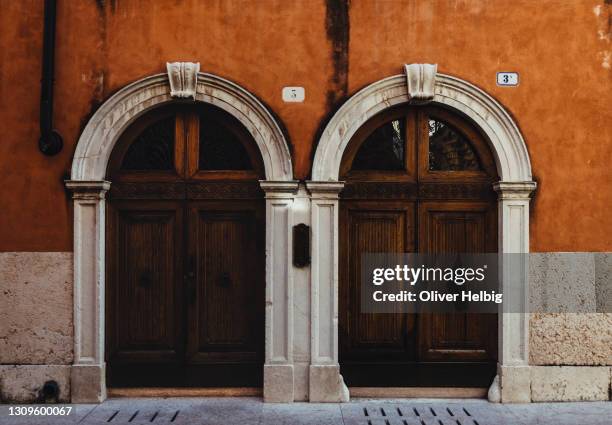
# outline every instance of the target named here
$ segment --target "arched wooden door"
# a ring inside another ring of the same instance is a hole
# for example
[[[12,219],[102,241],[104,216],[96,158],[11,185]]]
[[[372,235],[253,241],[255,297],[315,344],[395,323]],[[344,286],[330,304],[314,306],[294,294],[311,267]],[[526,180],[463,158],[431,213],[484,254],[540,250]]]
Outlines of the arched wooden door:
[[[393,252],[495,252],[497,248],[496,198],[491,184],[498,179],[493,158],[483,137],[470,123],[442,108],[405,106],[390,110],[373,118],[357,132],[345,151],[341,167],[341,179],[347,182],[340,196],[340,302],[339,332],[341,372],[348,386],[369,387],[433,386],[488,387],[495,374],[497,354],[497,319],[495,314],[361,314],[359,296],[361,261],[362,253]]]
[[[259,150],[245,128],[233,117],[213,106],[191,104],[160,108],[135,122],[118,143],[109,162],[108,178],[111,182],[107,216],[106,354],[108,386],[262,386],[265,287],[264,274],[265,204],[258,180],[265,177]]]

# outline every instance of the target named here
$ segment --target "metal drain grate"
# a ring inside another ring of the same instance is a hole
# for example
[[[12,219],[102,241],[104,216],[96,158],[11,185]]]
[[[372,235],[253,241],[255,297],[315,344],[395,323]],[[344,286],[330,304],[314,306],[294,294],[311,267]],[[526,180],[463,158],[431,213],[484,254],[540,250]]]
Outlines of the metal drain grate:
[[[478,421],[466,407],[453,406],[435,407],[423,405],[415,406],[379,406],[363,407],[363,419],[362,423],[365,425],[483,425]]]
[[[106,420],[107,423],[118,425],[120,424],[141,423],[165,424],[174,423],[179,416],[181,410],[165,411],[156,410],[152,412],[142,412],[139,410],[132,411],[134,410],[124,409],[126,410],[116,410],[111,413]]]

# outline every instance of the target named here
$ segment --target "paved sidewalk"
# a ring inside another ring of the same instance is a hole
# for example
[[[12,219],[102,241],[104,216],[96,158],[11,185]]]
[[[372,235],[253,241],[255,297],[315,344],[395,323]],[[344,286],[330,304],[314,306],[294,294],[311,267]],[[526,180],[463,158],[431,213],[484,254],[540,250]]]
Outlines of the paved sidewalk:
[[[612,402],[554,403],[537,403],[525,405],[508,405],[492,404],[482,400],[433,400],[421,399],[379,400],[356,399],[344,404],[314,404],[304,403],[282,404],[264,404],[259,398],[174,398],[168,399],[148,398],[144,399],[111,399],[99,405],[73,405],[76,413],[67,418],[46,418],[9,416],[7,404],[0,407],[0,425],[36,424],[53,425],[65,424],[110,425],[164,424],[177,425],[387,425],[518,425],[529,424],[546,425],[612,425]]]

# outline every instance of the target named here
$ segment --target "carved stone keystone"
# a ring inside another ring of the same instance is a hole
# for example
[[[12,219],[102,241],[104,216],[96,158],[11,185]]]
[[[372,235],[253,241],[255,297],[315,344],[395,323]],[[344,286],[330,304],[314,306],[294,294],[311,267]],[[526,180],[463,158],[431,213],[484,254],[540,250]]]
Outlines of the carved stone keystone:
[[[197,75],[200,69],[200,63],[184,62],[167,62],[167,71],[171,90],[170,93],[171,97],[186,98],[196,98],[197,79]]]
[[[407,77],[408,94],[411,102],[423,103],[433,100],[434,96],[435,79],[437,71],[437,64],[406,64],[405,67],[406,79]]]

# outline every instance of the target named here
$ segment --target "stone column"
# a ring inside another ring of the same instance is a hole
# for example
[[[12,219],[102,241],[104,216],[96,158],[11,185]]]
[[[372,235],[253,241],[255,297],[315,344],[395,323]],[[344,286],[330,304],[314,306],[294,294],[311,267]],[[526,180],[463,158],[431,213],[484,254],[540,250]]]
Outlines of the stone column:
[[[307,182],[306,186],[311,195],[312,257],[311,272],[311,362],[309,376],[309,401],[314,402],[333,402],[348,401],[349,393],[340,373],[338,359],[338,211],[339,204],[338,195],[345,183],[336,182]]]
[[[293,218],[292,209],[295,195],[298,189],[298,181],[261,181],[260,184],[266,195],[266,298],[265,341],[264,390],[264,401],[269,402],[294,402],[293,333],[293,302],[292,251],[292,234]]]
[[[74,317],[74,358],[71,370],[71,391],[73,403],[98,403],[106,399],[104,344],[105,241],[105,194],[110,187],[109,181],[66,181],[66,187],[73,192],[74,220]]]
[[[504,256],[501,266],[501,275],[505,304],[513,305],[511,313],[500,310],[498,325],[499,340],[498,383],[498,397],[501,402],[517,403],[531,401],[531,382],[529,364],[529,277],[528,262],[524,256]],[[494,189],[498,194],[499,252],[505,254],[519,253],[524,254],[529,253],[529,208],[530,196],[536,187],[536,183],[531,181],[523,182],[502,182],[494,183]]]

